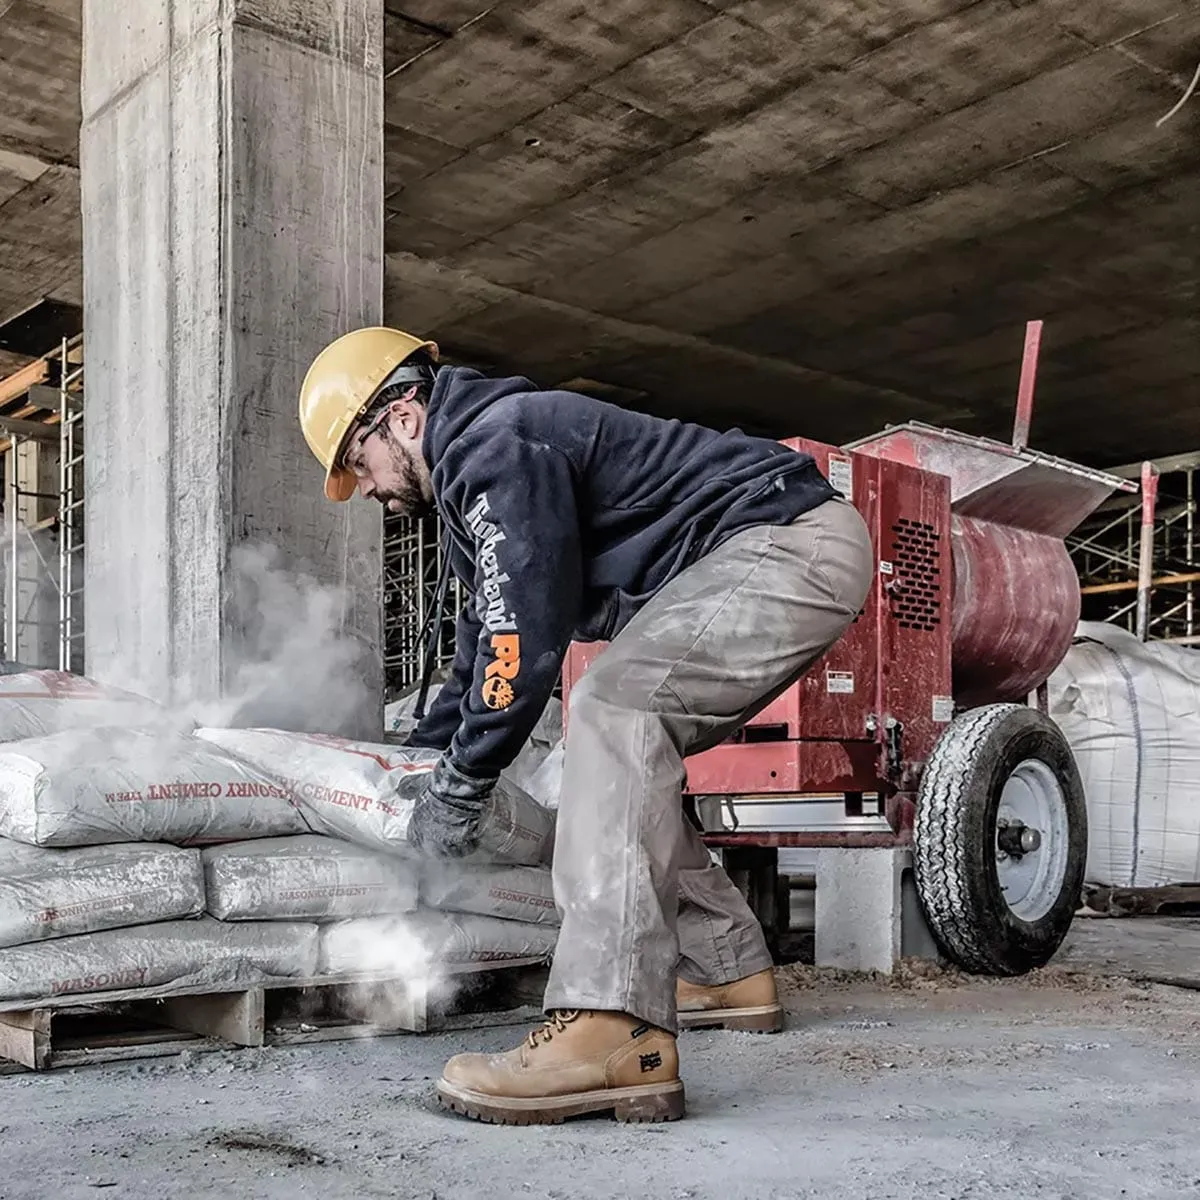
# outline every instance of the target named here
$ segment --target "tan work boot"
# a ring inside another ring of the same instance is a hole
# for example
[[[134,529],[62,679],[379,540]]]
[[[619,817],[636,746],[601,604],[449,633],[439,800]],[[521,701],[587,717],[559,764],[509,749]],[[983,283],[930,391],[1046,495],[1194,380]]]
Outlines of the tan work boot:
[[[576,1115],[612,1111],[618,1121],[657,1122],[678,1119],[685,1114],[684,1088],[679,1078],[676,1039],[672,1034],[621,1013],[594,1011],[560,1011],[551,1013],[544,1026],[530,1033],[520,1046],[504,1054],[461,1054],[448,1061],[437,1089],[442,1107],[472,1118],[498,1124],[556,1124]]]
[[[677,1009],[680,1029],[715,1028],[748,1032],[775,1033],[783,1028],[783,1012],[779,1003],[773,969],[768,969],[737,981],[721,985],[709,986],[693,984],[680,977],[677,981]]]

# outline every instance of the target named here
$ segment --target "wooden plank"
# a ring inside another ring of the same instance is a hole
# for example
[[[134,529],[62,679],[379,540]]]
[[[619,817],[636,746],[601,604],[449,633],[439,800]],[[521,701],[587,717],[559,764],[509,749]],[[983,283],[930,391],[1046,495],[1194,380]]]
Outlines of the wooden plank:
[[[1134,590],[1138,589],[1138,580],[1134,579],[1115,582],[1084,586],[1080,590],[1082,595],[1087,595]],[[1151,580],[1150,587],[1175,586],[1200,582],[1200,571],[1179,574],[1165,575]]]
[[[264,1044],[270,1046],[296,1045],[368,1038],[372,1039],[410,1035],[415,1031],[391,1025],[339,1021],[307,1028],[280,1028],[267,1030]],[[528,1007],[518,1010],[460,1014],[430,1021],[427,1031],[439,1033],[534,1025],[542,1019],[540,1009]]]
[[[159,1017],[166,1024],[174,1028],[241,1046],[252,1047],[262,1046],[264,1041],[264,993],[260,987],[241,992],[172,997],[164,1000],[158,1010]]]
[[[115,1043],[51,1051],[47,1065],[48,1069],[57,1069],[176,1056],[184,1052],[214,1052],[227,1049],[225,1045],[200,1038],[176,1035],[172,1038],[156,1038],[138,1041],[127,1039]]]
[[[50,1047],[51,1015],[47,1009],[37,1009],[32,1011],[0,1015],[0,1055],[32,1070],[43,1070],[48,1064]]]
[[[1194,918],[1145,916],[1132,920],[1078,920],[1073,923],[1063,948],[1055,960],[1056,965],[1092,971],[1103,975],[1118,976],[1181,986],[1200,987],[1200,921]]]
[[[49,376],[49,363],[44,359],[39,359],[28,364],[6,378],[0,381],[0,405],[5,404],[25,394],[31,387],[45,382]]]
[[[12,417],[0,416],[0,431],[12,436],[16,436],[23,439],[31,438],[47,442],[58,443],[61,437],[60,422],[53,425],[39,421],[33,421]]]
[[[343,1023],[309,1029],[284,1029],[267,1033],[266,1044],[270,1046],[298,1045],[336,1041],[397,1036],[408,1031],[367,1024]]]
[[[1124,888],[1092,885],[1085,890],[1085,899],[1089,908],[1106,916],[1121,917],[1172,913],[1176,915],[1200,915],[1200,884],[1180,884],[1141,888]]]

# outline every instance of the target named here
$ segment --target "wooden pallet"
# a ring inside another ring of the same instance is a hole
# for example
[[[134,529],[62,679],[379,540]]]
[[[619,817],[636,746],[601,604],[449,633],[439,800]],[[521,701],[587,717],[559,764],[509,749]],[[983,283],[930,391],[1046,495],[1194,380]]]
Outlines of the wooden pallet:
[[[165,988],[58,997],[0,1012],[0,1074],[172,1055],[181,1053],[296,1044],[508,1024],[535,1018],[546,976],[545,960],[530,958],[501,963],[449,966],[434,986],[382,975],[325,976],[311,979],[277,979],[238,989],[175,991]]]
[[[1150,887],[1131,888],[1087,885],[1084,896],[1087,914],[1111,917],[1123,917],[1147,915],[1173,916],[1191,916],[1200,914],[1200,882]]]

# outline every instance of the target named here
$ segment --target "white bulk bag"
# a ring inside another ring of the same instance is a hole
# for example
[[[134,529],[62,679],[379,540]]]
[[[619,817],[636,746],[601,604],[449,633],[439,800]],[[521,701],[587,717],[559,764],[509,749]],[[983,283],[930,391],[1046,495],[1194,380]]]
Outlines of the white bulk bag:
[[[222,920],[324,920],[409,912],[418,906],[419,865],[320,835],[309,835],[256,840],[211,847],[203,851],[204,875],[208,913]]]
[[[1145,887],[1200,879],[1200,652],[1165,643],[1141,643],[1132,634],[1108,624],[1081,623],[1075,643],[1050,681],[1050,713],[1069,741],[1083,781],[1088,808],[1089,836],[1087,880],[1101,885]]]
[[[123,844],[75,849],[46,849],[0,838],[0,947],[200,915],[206,905],[199,851],[159,844]]]
[[[308,832],[307,824],[284,790],[249,765],[190,735],[139,729],[98,728],[64,732],[0,746],[0,834],[35,846],[68,847],[139,841],[198,843]]]
[[[407,852],[407,827],[416,799],[439,756],[438,751],[351,741],[337,737],[268,730],[200,729],[198,736],[241,758],[276,781],[293,795],[312,827],[320,832],[388,852]],[[474,859],[527,865],[548,859],[553,838],[554,816],[518,789],[501,780],[491,795],[484,816],[481,847]]]
[[[314,975],[318,956],[318,926],[311,924],[276,922],[227,924],[207,918],[97,932],[0,950],[0,1002],[37,1000],[66,995],[169,986],[192,989],[249,986],[276,978],[305,978]]]

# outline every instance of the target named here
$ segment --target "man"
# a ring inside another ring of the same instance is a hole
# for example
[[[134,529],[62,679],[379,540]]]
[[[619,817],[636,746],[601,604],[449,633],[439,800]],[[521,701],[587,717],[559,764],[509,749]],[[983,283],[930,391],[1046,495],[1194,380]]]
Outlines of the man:
[[[444,751],[411,820],[409,839],[431,856],[459,856],[473,849],[488,791],[522,746],[551,694],[570,640],[611,642],[572,693],[553,872],[562,925],[546,996],[547,1023],[506,1055],[460,1055],[448,1062],[438,1089],[443,1105],[469,1116],[505,1123],[555,1122],[584,1112],[609,1111],[624,1120],[673,1120],[685,1112],[676,1045],[677,1008],[735,1028],[777,1029],[781,1021],[770,956],[753,913],[682,814],[683,758],[719,743],[795,681],[837,641],[866,600],[874,559],[865,523],[806,456],[769,441],[638,415],[575,393],[538,390],[525,378],[490,379],[471,369],[438,367],[436,345],[397,330],[363,329],[337,340],[315,360],[303,383],[299,413],[308,444],[326,471],[326,495],[343,502],[356,491],[410,517],[438,511],[450,538],[453,569],[474,593],[458,620],[454,670],[413,740]]]

